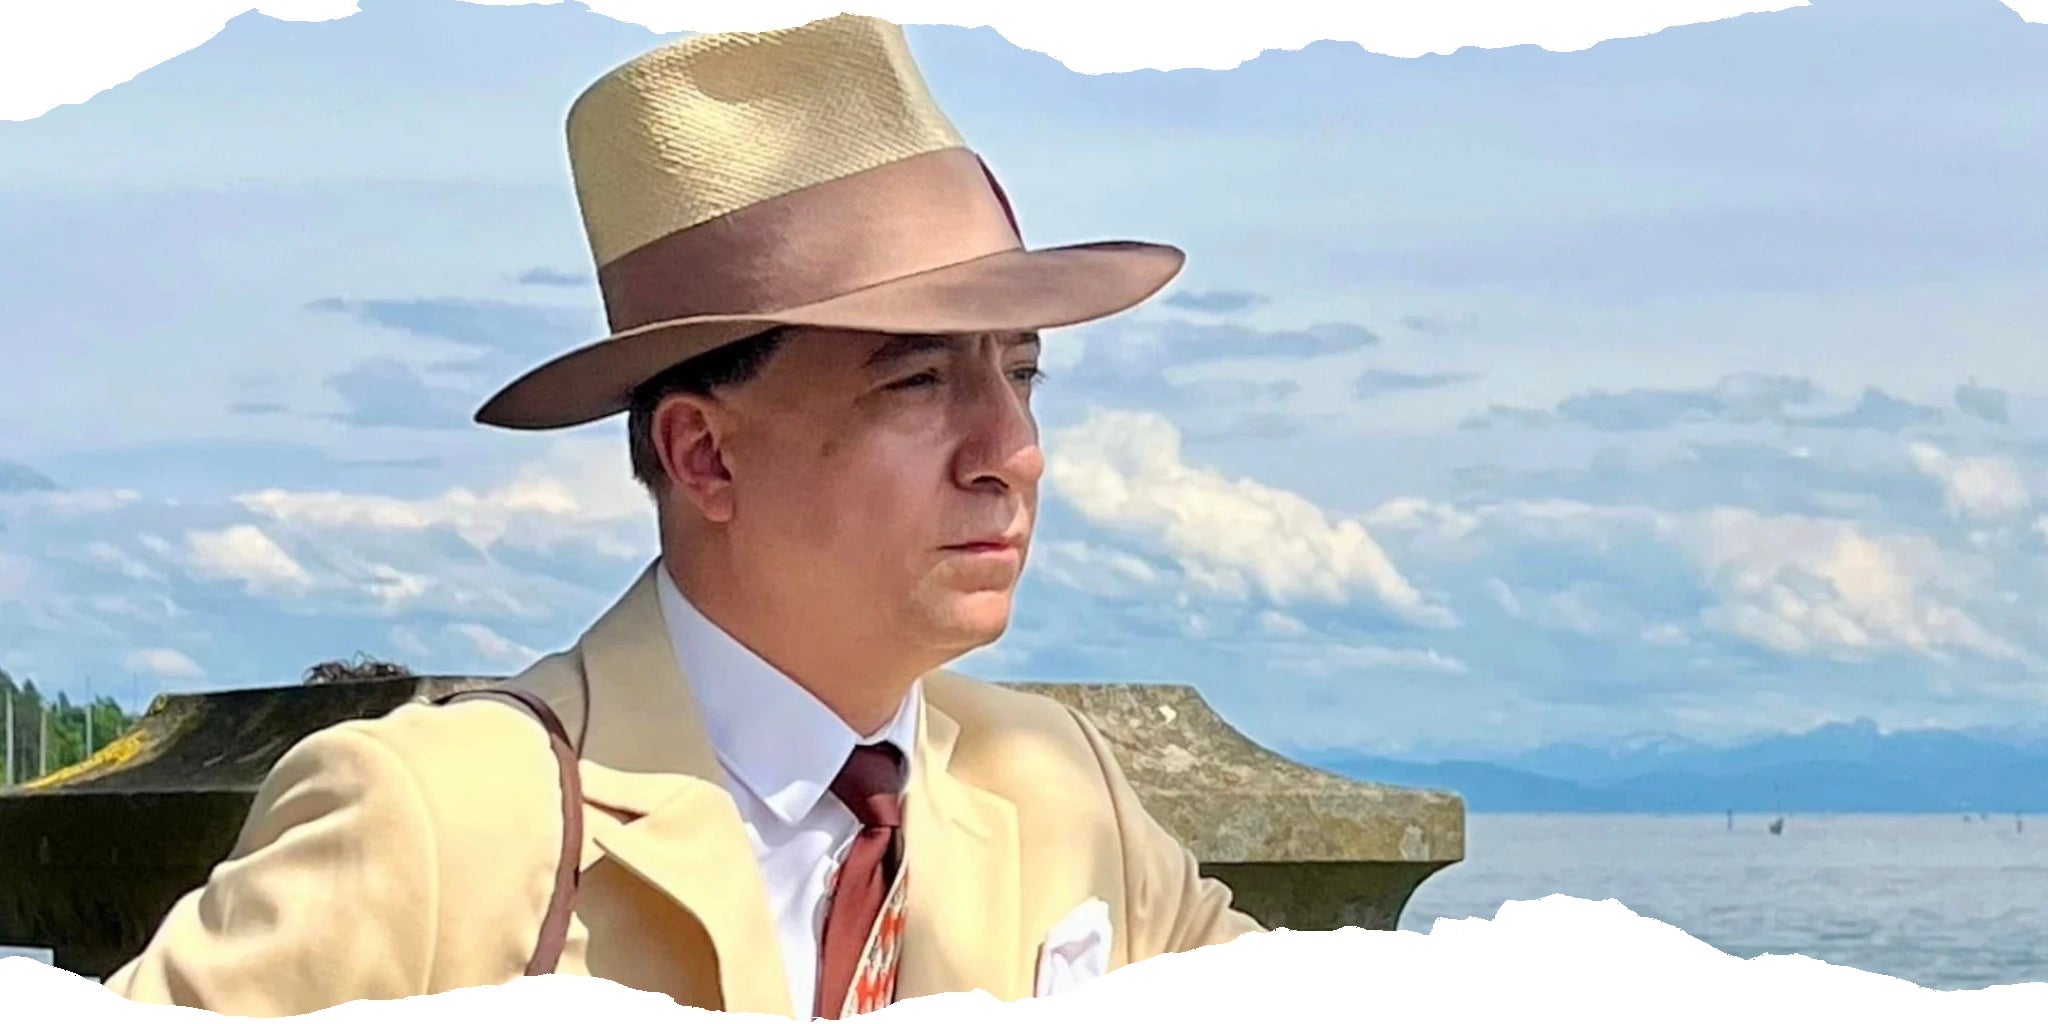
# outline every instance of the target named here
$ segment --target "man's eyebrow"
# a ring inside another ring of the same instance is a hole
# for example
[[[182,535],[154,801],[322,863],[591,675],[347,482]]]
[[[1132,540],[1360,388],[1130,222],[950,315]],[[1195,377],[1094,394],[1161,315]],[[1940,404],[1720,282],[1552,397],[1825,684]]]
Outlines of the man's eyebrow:
[[[900,335],[892,338],[875,349],[866,360],[864,365],[871,368],[880,367],[920,354],[937,349],[947,349],[953,347],[954,339],[941,335]]]
[[[958,346],[962,338],[944,335],[898,335],[878,346],[866,359],[864,365],[870,368],[878,368],[918,355],[936,350],[951,349]],[[1006,351],[1041,345],[1036,331],[1006,338],[1004,344]]]

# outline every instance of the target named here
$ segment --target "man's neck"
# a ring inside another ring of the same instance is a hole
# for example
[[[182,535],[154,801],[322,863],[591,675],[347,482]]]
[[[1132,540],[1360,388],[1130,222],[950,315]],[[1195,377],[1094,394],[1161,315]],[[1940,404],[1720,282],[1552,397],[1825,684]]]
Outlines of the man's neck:
[[[893,664],[874,655],[883,645],[844,642],[846,638],[810,629],[801,634],[779,631],[761,624],[778,621],[776,617],[729,598],[736,589],[711,586],[695,581],[664,557],[661,568],[696,612],[826,705],[859,735],[869,736],[883,729],[897,714],[915,681],[934,666],[921,664],[905,656]]]

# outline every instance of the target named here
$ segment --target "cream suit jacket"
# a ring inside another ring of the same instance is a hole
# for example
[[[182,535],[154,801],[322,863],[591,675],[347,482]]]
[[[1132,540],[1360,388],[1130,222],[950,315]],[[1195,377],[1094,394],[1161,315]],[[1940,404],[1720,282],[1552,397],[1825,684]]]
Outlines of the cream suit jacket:
[[[333,725],[296,743],[269,772],[233,849],[202,886],[178,899],[145,949],[105,983],[128,998],[254,1017],[296,1015],[359,999],[390,999],[506,982],[522,975],[552,889],[561,838],[559,771],[542,728],[527,713],[497,700],[406,705],[380,718]],[[918,766],[906,796],[904,838],[911,881],[897,998],[980,989],[1007,1000],[1031,996],[1040,942],[1061,916],[1090,897],[1107,902],[1113,927],[1110,966],[1215,943],[1260,929],[1144,809],[1094,726],[1058,702],[941,672],[925,678]],[[586,819],[579,898],[558,972],[600,977],[697,1007],[793,1015],[766,889],[659,611],[653,566],[567,651],[545,657],[509,683],[545,697],[580,743]]]

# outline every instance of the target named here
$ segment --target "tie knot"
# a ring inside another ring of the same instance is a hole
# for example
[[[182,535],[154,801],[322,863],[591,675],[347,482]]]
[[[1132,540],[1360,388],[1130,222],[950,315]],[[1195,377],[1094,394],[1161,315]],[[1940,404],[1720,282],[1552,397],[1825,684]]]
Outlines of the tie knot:
[[[864,827],[897,828],[901,823],[900,794],[903,784],[903,761],[901,752],[893,744],[885,743],[856,746],[830,787],[833,794],[844,803]]]

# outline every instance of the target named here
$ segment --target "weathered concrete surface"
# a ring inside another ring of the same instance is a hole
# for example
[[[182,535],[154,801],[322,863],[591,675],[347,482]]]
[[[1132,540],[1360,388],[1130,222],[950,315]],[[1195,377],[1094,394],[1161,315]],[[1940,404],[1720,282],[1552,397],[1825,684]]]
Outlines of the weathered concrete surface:
[[[1458,795],[1364,783],[1317,770],[1274,754],[1232,728],[1191,687],[1143,685],[1010,684],[1074,706],[1101,729],[1150,813],[1191,848],[1207,874],[1232,886],[1239,903],[1270,927],[1329,929],[1350,925],[1391,930],[1418,884],[1464,856],[1465,807]]]
[[[90,762],[0,794],[0,943],[52,947],[60,967],[103,976],[140,950],[173,900],[199,883],[232,846],[258,784],[284,751],[307,734],[346,719],[376,717],[408,701],[495,682],[483,677],[407,677],[340,684],[202,693],[161,697],[133,731],[110,744]],[[1150,812],[1192,848],[1206,873],[1232,884],[1241,905],[1271,927],[1394,927],[1414,887],[1436,871],[1463,858],[1464,807],[1458,796],[1358,783],[1296,764],[1259,747],[1224,723],[1190,687],[1083,684],[1009,684],[1067,702],[1099,725]]]

